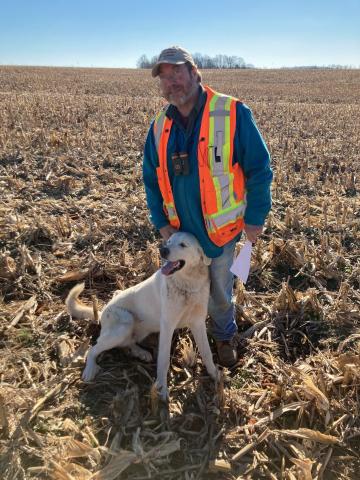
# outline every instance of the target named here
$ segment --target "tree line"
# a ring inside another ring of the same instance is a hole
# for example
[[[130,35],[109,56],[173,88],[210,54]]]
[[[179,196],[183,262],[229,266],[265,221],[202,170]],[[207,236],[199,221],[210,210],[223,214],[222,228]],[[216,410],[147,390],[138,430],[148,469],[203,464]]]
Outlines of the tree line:
[[[201,69],[235,69],[254,68],[254,65],[246,63],[242,57],[233,55],[231,56],[223,54],[219,54],[213,57],[199,53],[194,53],[192,56],[196,65]],[[152,68],[158,60],[158,56],[154,56],[149,58],[144,54],[139,57],[136,64],[138,68]]]

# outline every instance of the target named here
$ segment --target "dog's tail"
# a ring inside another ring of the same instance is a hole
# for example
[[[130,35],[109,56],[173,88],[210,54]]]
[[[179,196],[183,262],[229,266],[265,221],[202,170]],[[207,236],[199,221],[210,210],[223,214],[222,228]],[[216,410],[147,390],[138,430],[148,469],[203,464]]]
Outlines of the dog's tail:
[[[65,301],[67,308],[69,314],[73,317],[79,319],[85,319],[85,318],[94,320],[95,319],[93,308],[84,304],[78,300],[78,298],[84,289],[85,285],[84,282],[73,287],[69,293]]]

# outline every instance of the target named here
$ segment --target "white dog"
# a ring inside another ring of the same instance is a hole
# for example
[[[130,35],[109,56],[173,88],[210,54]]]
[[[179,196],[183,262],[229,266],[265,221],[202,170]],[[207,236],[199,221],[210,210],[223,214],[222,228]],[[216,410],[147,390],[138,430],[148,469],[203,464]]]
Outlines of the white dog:
[[[92,380],[100,369],[95,360],[101,352],[117,347],[128,347],[133,355],[144,361],[152,361],[151,354],[136,344],[151,333],[160,331],[158,360],[157,365],[157,381],[161,396],[165,400],[168,396],[167,379],[170,357],[171,340],[175,329],[186,326],[190,328],[204,363],[210,376],[216,380],[217,372],[207,338],[205,321],[207,314],[209,294],[209,265],[211,261],[203,252],[196,238],[189,233],[179,232],[172,235],[160,251],[161,257],[166,260],[165,265],[145,281],[124,291],[117,292],[114,297],[105,307],[101,314],[101,334],[96,343],[88,352],[86,366],[82,376],[83,380],[87,382]],[[70,292],[66,300],[68,312],[76,318],[94,318],[93,309],[79,302],[78,297],[84,288],[84,284],[78,284]]]

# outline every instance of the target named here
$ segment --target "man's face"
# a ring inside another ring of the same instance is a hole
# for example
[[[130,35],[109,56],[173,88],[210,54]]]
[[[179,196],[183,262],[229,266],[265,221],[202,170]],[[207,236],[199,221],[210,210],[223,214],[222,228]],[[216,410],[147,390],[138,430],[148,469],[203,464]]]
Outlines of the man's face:
[[[160,67],[159,77],[160,81],[160,87],[162,94],[168,102],[176,106],[180,107],[184,105],[194,96],[198,89],[197,74],[194,70],[190,72],[186,64],[175,65],[163,63]]]

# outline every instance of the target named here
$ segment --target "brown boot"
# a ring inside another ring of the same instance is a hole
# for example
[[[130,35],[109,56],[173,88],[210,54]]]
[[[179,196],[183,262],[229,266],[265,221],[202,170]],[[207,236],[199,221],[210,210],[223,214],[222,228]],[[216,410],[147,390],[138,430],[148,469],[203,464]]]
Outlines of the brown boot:
[[[238,360],[238,356],[237,352],[236,345],[235,346],[232,338],[231,340],[221,341],[216,341],[216,344],[219,364],[226,367],[230,367],[234,365]]]

